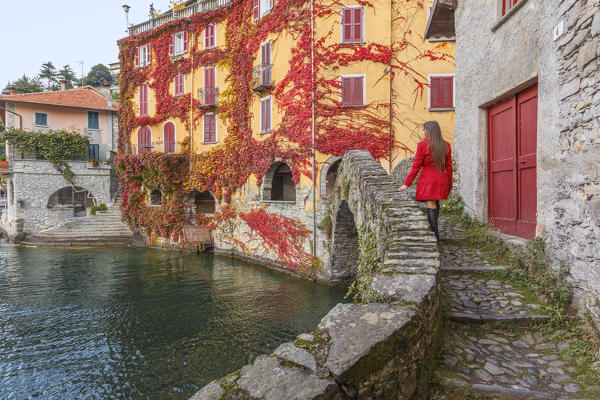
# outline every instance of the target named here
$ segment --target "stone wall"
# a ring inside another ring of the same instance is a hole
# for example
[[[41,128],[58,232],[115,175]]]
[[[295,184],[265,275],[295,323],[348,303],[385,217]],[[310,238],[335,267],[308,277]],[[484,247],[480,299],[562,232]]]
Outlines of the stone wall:
[[[429,228],[425,217],[415,202],[405,193],[400,194],[391,178],[367,151],[350,151],[344,157],[329,204],[333,223],[332,242],[346,242],[343,248],[357,253],[356,240],[345,234],[340,238],[336,237],[336,224],[341,223],[346,228],[351,219],[359,236],[368,232],[377,237],[377,252],[382,268],[370,284],[370,288],[383,302],[362,304],[338,304],[323,318],[315,331],[309,334],[302,334],[293,342],[281,344],[271,355],[260,355],[253,363],[219,380],[213,381],[193,396],[193,400],[262,399],[406,399],[426,396],[427,381],[434,361],[439,325],[439,255],[435,238]],[[354,272],[356,267],[347,259],[345,263],[349,269],[340,268],[338,272],[346,274]],[[345,254],[337,254],[333,245],[332,261]]]
[[[6,212],[2,216],[1,225],[10,237],[14,237],[19,229],[28,234],[34,234],[40,231],[60,224],[73,217],[73,208],[64,209],[59,207],[47,208],[49,197],[58,190],[70,185],[61,174],[57,172],[50,162],[42,160],[12,160],[12,174],[7,185],[10,193],[8,193],[9,200]],[[96,200],[97,204],[103,203],[110,204],[111,198],[111,170],[109,166],[92,167],[90,163],[82,161],[74,161],[69,163],[75,175],[73,181],[75,186],[82,187],[90,192]]]
[[[539,225],[541,233],[545,234],[548,247],[557,260],[568,266],[576,289],[576,298],[589,312],[600,328],[600,0],[561,0],[557,18],[565,24],[565,34],[556,41],[559,63],[560,100],[558,125],[560,146],[554,149],[553,157],[543,166],[555,171],[555,180],[541,191],[541,196],[547,196],[550,201],[549,207],[539,208]]]

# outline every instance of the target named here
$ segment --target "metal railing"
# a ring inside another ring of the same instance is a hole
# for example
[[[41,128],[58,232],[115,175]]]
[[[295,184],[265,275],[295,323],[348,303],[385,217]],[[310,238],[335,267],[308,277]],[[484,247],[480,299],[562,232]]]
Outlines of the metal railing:
[[[198,99],[201,107],[206,107],[217,106],[218,102],[218,88],[199,88],[198,91]]]
[[[253,68],[252,73],[252,86],[253,90],[258,90],[269,89],[273,86],[272,77],[272,64],[259,64]]]
[[[176,141],[164,142],[153,142],[149,145],[143,145],[133,144],[127,145],[122,149],[123,153],[128,154],[139,154],[149,152],[176,153],[181,153],[182,149],[182,143]]]
[[[154,29],[171,21],[183,18],[187,18],[199,13],[210,11],[225,6],[231,2],[231,0],[202,0],[181,9],[171,11],[142,23],[129,27],[129,35],[139,34]]]

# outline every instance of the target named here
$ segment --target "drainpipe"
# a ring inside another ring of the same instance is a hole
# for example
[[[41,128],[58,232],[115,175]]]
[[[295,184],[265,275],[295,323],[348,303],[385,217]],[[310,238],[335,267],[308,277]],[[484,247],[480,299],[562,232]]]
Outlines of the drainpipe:
[[[393,78],[392,61],[393,57],[391,57],[389,63],[389,91],[390,113],[389,119],[390,125],[390,138],[389,161],[389,172],[391,176],[392,170],[392,162],[394,142],[393,117]],[[393,28],[394,14],[393,2],[394,1],[390,0],[390,43],[392,51],[394,47]]]
[[[317,244],[316,235],[316,159],[315,136],[315,89],[314,84],[315,80],[314,59],[314,0],[311,0],[310,14],[311,22],[311,97],[311,141],[313,153],[312,158],[312,179],[313,201],[313,213],[312,217],[313,221],[313,257],[316,257],[316,248]]]
[[[191,72],[190,99],[190,124],[189,128],[190,144],[190,172],[194,171],[193,170],[193,147],[194,143],[193,142],[193,104],[194,82],[194,54],[190,32],[188,32],[188,41],[189,39],[188,47],[191,54]],[[189,26],[192,22],[188,19],[184,19],[185,23]]]

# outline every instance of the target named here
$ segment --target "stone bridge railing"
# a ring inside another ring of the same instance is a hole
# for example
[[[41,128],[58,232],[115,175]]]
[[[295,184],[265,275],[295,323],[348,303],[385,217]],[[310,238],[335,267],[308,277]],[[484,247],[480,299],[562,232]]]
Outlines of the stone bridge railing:
[[[377,273],[360,278],[369,280],[367,290],[379,302],[338,304],[321,321],[313,333],[299,335],[294,342],[281,344],[271,355],[258,356],[253,363],[219,380],[213,381],[193,396],[193,400],[273,399],[393,399],[426,398],[428,379],[433,367],[440,320],[439,307],[439,255],[436,241],[420,208],[406,193],[399,193],[392,179],[367,151],[350,151],[345,155],[339,170],[330,207],[333,224],[331,244],[333,270],[339,279],[349,278],[362,269],[358,264],[359,242],[367,235],[376,240]]]

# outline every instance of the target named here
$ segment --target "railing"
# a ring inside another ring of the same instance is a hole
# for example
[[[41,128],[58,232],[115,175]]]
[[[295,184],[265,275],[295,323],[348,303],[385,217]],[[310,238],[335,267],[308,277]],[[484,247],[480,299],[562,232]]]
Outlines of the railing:
[[[126,145],[122,150],[123,153],[128,154],[139,154],[149,152],[176,153],[182,153],[182,146],[181,142],[171,141],[169,142],[153,142],[148,145],[142,145],[134,144]]]
[[[198,91],[198,99],[201,107],[213,107],[217,106],[218,102],[218,88],[199,88]]]
[[[273,86],[272,77],[272,64],[260,64],[253,68],[252,73],[252,86],[253,90],[259,91],[269,89]]]
[[[40,153],[35,151],[23,151],[20,149],[11,146],[9,159],[14,160],[40,160],[42,161],[47,159]],[[65,161],[87,161],[92,159],[89,156],[87,149],[83,155],[76,157],[72,157],[68,159],[65,159]]]
[[[231,2],[231,0],[202,0],[181,9],[171,11],[142,23],[137,25],[134,25],[129,28],[129,34],[132,35],[142,33],[156,28],[169,22],[182,18],[188,18],[196,14],[213,10],[220,7],[223,7]]]

